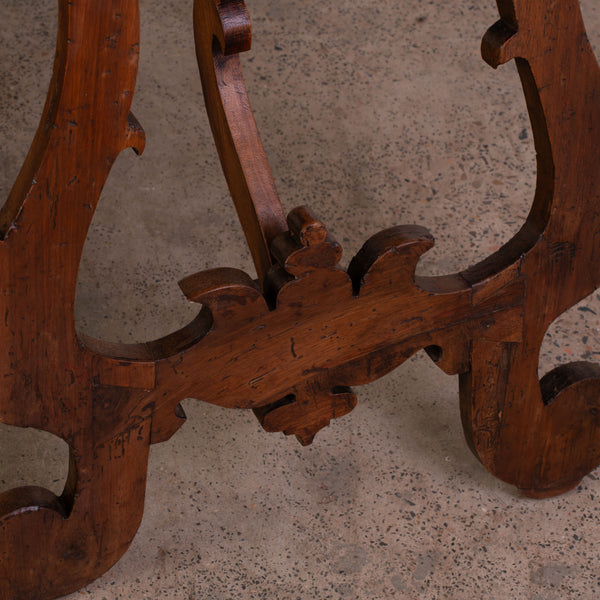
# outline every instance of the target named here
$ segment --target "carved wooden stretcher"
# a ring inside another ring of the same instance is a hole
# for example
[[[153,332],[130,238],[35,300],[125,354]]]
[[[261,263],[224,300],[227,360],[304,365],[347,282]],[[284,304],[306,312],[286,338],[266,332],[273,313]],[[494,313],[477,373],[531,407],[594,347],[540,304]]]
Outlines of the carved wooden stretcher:
[[[0,214],[0,420],[7,424],[50,431],[70,446],[70,472],[61,497],[35,486],[13,489],[0,496],[1,599],[51,599],[78,589],[106,571],[126,551],[141,521],[149,445],[169,439],[184,422],[179,402],[189,396],[226,407],[253,409],[264,429],[294,435],[308,445],[317,431],[353,408],[357,400],[349,387],[378,379],[423,347],[444,371],[460,376],[460,404],[466,438],[473,452],[490,472],[536,498],[568,491],[600,463],[600,366],[585,362],[563,365],[538,380],[538,357],[544,333],[555,318],[596,289],[600,282],[600,72],[588,42],[577,0],[498,0],[501,19],[483,38],[483,58],[494,67],[515,58],[530,113],[538,159],[537,190],[527,222],[511,241],[483,262],[463,272],[440,277],[415,277],[416,262],[434,244],[431,235],[420,226],[396,226],[372,236],[353,259],[347,272],[337,267],[342,249],[306,207],[295,209],[285,219],[248,103],[237,54],[250,48],[250,26],[243,0],[196,0],[194,22],[198,60],[208,113],[225,174],[257,268],[258,282],[236,269],[222,268],[194,274],[180,282],[185,295],[203,307],[190,325],[160,340],[134,345],[108,344],[76,333],[73,312],[79,260],[98,197],[116,156],[128,146],[142,153],[145,133],[130,112],[136,76],[138,49],[138,0],[59,0],[59,37],[54,73],[41,124],[23,168]]]

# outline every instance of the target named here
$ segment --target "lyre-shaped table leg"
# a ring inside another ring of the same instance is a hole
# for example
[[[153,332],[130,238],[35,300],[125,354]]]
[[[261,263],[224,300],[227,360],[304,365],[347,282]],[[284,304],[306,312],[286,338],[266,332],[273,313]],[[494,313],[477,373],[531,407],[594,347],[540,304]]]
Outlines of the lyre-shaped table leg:
[[[78,589],[107,570],[127,550],[142,517],[152,412],[149,408],[140,410],[128,424],[109,418],[114,406],[139,403],[142,392],[134,386],[114,390],[108,399],[101,386],[94,385],[93,355],[83,348],[74,328],[74,306],[79,258],[100,192],[117,154],[129,146],[142,150],[145,135],[129,111],[136,77],[139,40],[137,0],[103,2],[59,1],[59,31],[54,74],[41,123],[24,166],[0,215],[0,274],[2,322],[0,326],[2,386],[0,392],[0,419],[7,424],[48,430],[66,441],[70,449],[70,468],[66,488],[60,498],[43,489],[30,487],[15,489],[0,495],[0,597],[4,599],[53,598]],[[94,77],[85,81],[85,73],[94,72]]]
[[[597,233],[600,227],[597,205],[600,198],[600,105],[596,99],[600,85],[600,70],[585,33],[578,0],[527,3],[510,0],[498,0],[502,19],[489,30],[483,41],[483,57],[494,67],[511,59],[516,59],[531,117],[538,157],[538,185],[532,210],[522,231],[508,246],[467,274],[477,291],[490,275],[501,268],[526,282],[522,343],[502,343],[482,336],[473,342],[471,369],[461,376],[461,405],[467,437],[477,456],[492,473],[535,497],[553,495],[569,489],[600,462],[600,366],[590,363],[575,363],[558,367],[539,382],[537,373],[539,353],[544,333],[555,318],[595,290],[600,283],[600,258]]]
[[[538,183],[532,210],[523,229],[497,253],[467,271],[441,277],[419,277],[414,274],[420,256],[434,245],[432,236],[421,226],[395,226],[370,237],[345,271],[339,267],[341,247],[307,207],[298,207],[285,219],[251,112],[236,53],[249,48],[250,26],[243,0],[196,0],[194,18],[197,54],[209,116],[224,170],[257,267],[259,281],[236,269],[222,268],[189,275],[180,284],[187,298],[202,305],[197,317],[179,332],[140,345],[110,344],[76,334],[73,313],[78,265],[87,230],[103,184],[118,153],[131,146],[142,152],[145,133],[130,112],[136,74],[139,37],[137,0],[59,0],[59,32],[54,77],[42,121],[26,163],[0,215],[0,349],[0,420],[4,423],[47,430],[64,439],[72,450],[68,486],[59,498],[40,488],[19,488],[0,495],[0,598],[49,600],[85,585],[110,567],[128,547],[141,520],[149,445],[169,439],[186,418],[178,403],[187,396],[226,407],[252,409],[265,429],[293,434],[305,445],[332,419],[351,411],[357,400],[348,385],[362,385],[381,377],[423,347],[444,371],[460,375],[460,403],[466,435],[472,450],[491,472],[534,496],[554,495],[569,488],[600,462],[598,382],[600,367],[586,362],[563,366],[537,380],[538,353],[545,330],[555,318],[599,286],[599,278],[600,114],[600,71],[586,37],[577,0],[498,1],[502,19],[484,36],[483,57],[493,66],[516,59],[533,126],[538,157]]]

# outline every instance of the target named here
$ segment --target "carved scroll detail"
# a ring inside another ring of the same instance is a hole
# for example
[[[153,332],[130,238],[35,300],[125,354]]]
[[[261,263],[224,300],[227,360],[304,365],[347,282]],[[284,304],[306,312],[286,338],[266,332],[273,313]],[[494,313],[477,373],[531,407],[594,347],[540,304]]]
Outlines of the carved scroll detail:
[[[585,362],[557,368],[538,381],[538,353],[546,328],[560,314],[599,286],[600,173],[600,70],[588,45],[577,0],[498,1],[502,20],[484,36],[483,57],[493,66],[516,59],[533,126],[538,159],[538,182],[532,210],[522,230],[497,253],[464,272],[441,277],[416,277],[417,260],[433,245],[433,237],[422,226],[396,226],[371,236],[344,272],[339,266],[341,248],[306,207],[296,208],[285,219],[248,102],[236,53],[250,48],[250,23],[242,0],[196,0],[194,18],[197,52],[207,108],[224,170],[257,267],[259,281],[236,269],[221,268],[190,275],[180,283],[186,298],[202,305],[197,317],[184,328],[161,339],[134,345],[109,344],[75,333],[73,311],[79,258],[100,190],[118,153],[128,146],[142,152],[146,137],[130,110],[138,61],[138,0],[61,0],[59,36],[53,83],[41,125],[26,162],[0,217],[0,311],[1,369],[0,421],[48,430],[64,439],[72,449],[69,479],[60,498],[38,488],[20,488],[0,495],[0,597],[47,600],[80,588],[110,567],[128,547],[141,520],[149,444],[167,440],[185,421],[179,402],[189,396],[226,407],[252,409],[265,429],[294,435],[305,445],[330,421],[351,411],[357,401],[350,388],[380,378],[423,347],[447,373],[460,374],[460,410],[469,445],[484,465],[495,475],[538,497],[566,491],[600,462],[600,367]]]
[[[600,384],[597,365],[576,363],[557,368],[539,382],[537,374],[538,357],[544,333],[553,320],[600,285],[597,232],[600,226],[597,204],[600,197],[600,128],[600,106],[595,98],[600,85],[600,70],[587,39],[578,1],[528,3],[499,0],[502,20],[489,31],[483,42],[483,57],[494,66],[514,58],[517,62],[533,126],[538,156],[538,182],[534,204],[526,226],[528,234],[514,239],[511,250],[516,268],[526,283],[524,334],[521,343],[511,344],[474,340],[470,370],[461,377],[461,406],[468,440],[477,456],[492,473],[535,497],[551,496],[575,486],[584,475],[600,463],[600,432],[596,415],[600,407]],[[488,258],[484,271],[504,256]]]

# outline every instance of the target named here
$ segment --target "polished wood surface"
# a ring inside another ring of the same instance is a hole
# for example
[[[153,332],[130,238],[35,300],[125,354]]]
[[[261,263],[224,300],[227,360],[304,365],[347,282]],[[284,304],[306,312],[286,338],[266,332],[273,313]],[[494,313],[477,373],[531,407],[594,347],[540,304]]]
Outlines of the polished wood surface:
[[[415,277],[416,262],[434,243],[424,227],[398,224],[369,238],[345,271],[338,266],[342,249],[309,207],[297,207],[285,219],[248,101],[237,54],[250,48],[250,21],[242,0],[196,0],[194,14],[197,55],[208,114],[225,175],[259,275],[258,282],[237,269],[219,268],[190,275],[179,284],[190,301],[199,303],[198,315],[188,326],[164,338],[140,344],[113,344],[83,336],[75,330],[73,312],[79,260],[99,194],[119,152],[130,147],[142,153],[146,136],[130,110],[136,79],[139,32],[138,0],[59,0],[59,34],[53,79],[41,124],[23,168],[0,214],[0,341],[0,420],[6,424],[47,430],[68,442],[71,457],[68,483],[60,498],[42,488],[17,488],[0,495],[0,598],[47,600],[75,591],[107,570],[126,551],[141,521],[149,445],[169,439],[186,419],[179,402],[189,397],[231,408],[252,409],[266,431],[281,431],[308,445],[323,426],[352,410],[358,401],[349,386],[364,385],[386,374],[423,347],[445,372],[459,375],[461,412],[468,444],[487,470],[533,497],[553,496],[571,488],[600,463],[599,416],[600,366],[590,363],[565,364],[538,380],[538,357],[543,335],[553,320],[599,286],[600,271],[598,202],[600,194],[600,72],[587,40],[577,0],[497,0],[501,18],[483,38],[483,58],[494,67],[513,58],[517,63],[532,123],[538,159],[537,189],[529,217],[519,233],[494,255],[464,272],[438,277]]]

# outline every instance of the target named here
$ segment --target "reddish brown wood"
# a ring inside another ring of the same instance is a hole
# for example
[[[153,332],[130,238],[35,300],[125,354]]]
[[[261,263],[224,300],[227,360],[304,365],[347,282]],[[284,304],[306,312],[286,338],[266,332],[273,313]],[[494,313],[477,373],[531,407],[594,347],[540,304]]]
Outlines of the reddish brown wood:
[[[381,377],[423,347],[444,371],[460,375],[460,404],[467,441],[488,470],[537,498],[567,491],[600,462],[599,366],[584,362],[562,366],[537,379],[538,351],[545,331],[555,318],[599,286],[600,271],[598,202],[600,194],[600,71],[587,41],[577,0],[498,0],[501,19],[483,39],[483,57],[493,66],[516,59],[531,117],[538,156],[538,183],[531,212],[523,229],[495,255],[461,273],[438,277],[415,277],[416,262],[434,243],[422,226],[396,226],[372,236],[353,259],[347,272],[338,267],[342,249],[306,206],[293,210],[285,220],[249,106],[236,53],[250,48],[250,24],[242,0],[196,0],[194,21],[198,58],[208,112],[225,173],[256,264],[259,281],[236,269],[221,268],[190,275],[180,285],[188,299],[203,306],[188,326],[159,340],[133,345],[109,344],[75,332],[73,310],[79,259],[98,196],[118,153],[128,147],[143,151],[145,133],[129,111],[135,82],[139,33],[137,0],[59,0],[59,35],[53,82],[38,132],[23,168],[0,215],[0,378],[0,420],[8,424],[47,430],[64,439],[72,451],[67,485],[60,498],[41,488],[18,488],[0,495],[0,598],[48,600],[78,589],[108,569],[128,547],[141,520],[149,444],[168,440],[186,419],[178,401],[189,396],[226,407],[253,409],[264,429],[295,435],[306,445],[322,427],[353,409],[357,400],[348,385],[361,385]]]
[[[577,0],[543,3],[500,0],[498,4],[502,20],[489,30],[483,41],[483,57],[494,66],[514,58],[517,62],[531,118],[538,155],[538,184],[534,204],[523,231],[504,249],[467,274],[475,288],[487,283],[487,277],[510,264],[526,285],[522,342],[513,345],[481,338],[473,341],[471,369],[461,376],[461,407],[468,440],[477,456],[491,472],[535,497],[554,495],[575,486],[581,478],[600,463],[600,436],[598,415],[600,386],[595,365],[572,364],[556,369],[539,382],[537,372],[539,350],[546,329],[555,318],[596,289],[600,282],[598,245],[600,180],[597,169],[600,162],[600,105],[596,99],[600,85],[600,71],[588,41]]]
[[[194,23],[197,57],[201,76],[205,102],[221,163],[261,281],[271,265],[269,246],[274,237],[287,229],[284,215],[250,106],[237,54],[251,48],[251,30],[249,18],[243,0],[219,0],[208,2],[198,0],[194,2]]]
[[[128,115],[135,84],[139,38],[137,1],[85,2],[59,2],[59,34],[53,79],[41,123],[24,166],[0,214],[1,358],[0,418],[4,423],[47,430],[64,439],[70,447],[71,457],[68,484],[60,498],[35,488],[23,488],[0,495],[0,598],[53,598],[77,589],[107,570],[128,547],[141,521],[152,411],[140,401],[141,391],[133,388],[115,388],[109,400],[101,387],[93,385],[93,354],[83,348],[75,332],[73,311],[79,259],[98,197],[115,158],[127,146],[143,147],[143,134]],[[99,407],[121,406],[127,403],[138,406],[137,419],[124,423]]]

